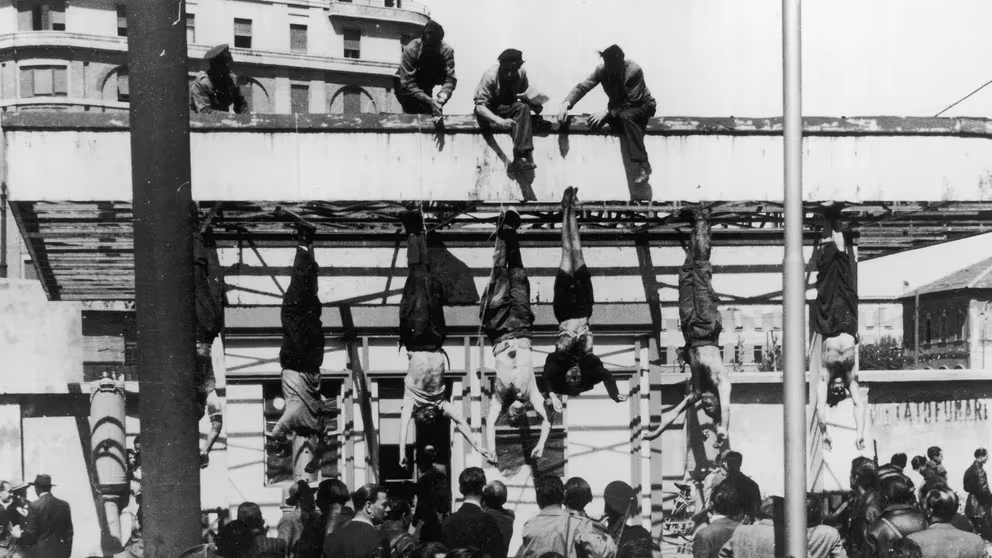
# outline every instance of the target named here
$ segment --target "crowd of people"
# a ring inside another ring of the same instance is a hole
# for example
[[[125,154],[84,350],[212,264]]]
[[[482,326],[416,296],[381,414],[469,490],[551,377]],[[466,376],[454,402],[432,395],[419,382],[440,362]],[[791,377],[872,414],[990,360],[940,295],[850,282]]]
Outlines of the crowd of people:
[[[657,548],[647,530],[638,525],[627,525],[638,504],[635,490],[618,480],[604,488],[604,514],[597,520],[588,515],[586,509],[593,499],[592,487],[582,478],[574,477],[564,482],[558,476],[542,475],[533,479],[539,513],[526,522],[521,533],[522,544],[515,554],[511,553],[515,514],[507,506],[507,488],[501,481],[488,481],[482,468],[466,467],[457,478],[463,504],[453,513],[444,469],[431,463],[421,463],[423,469],[414,501],[393,495],[383,486],[368,483],[352,491],[339,479],[325,479],[315,488],[300,480],[285,490],[283,512],[272,537],[258,505],[249,501],[239,505],[236,518],[221,525],[217,533],[184,553],[182,557],[229,558],[504,558],[513,555],[523,558],[571,557],[628,558],[649,558]]]
[[[975,461],[964,473],[962,486],[968,497],[964,502],[949,484],[940,447],[930,447],[926,457],[916,456],[910,461],[904,453],[895,454],[887,464],[879,465],[872,458],[860,457],[853,460],[850,473],[850,494],[836,510],[825,510],[825,497],[817,494],[807,495],[807,544],[809,558],[983,558],[986,554],[986,542],[992,540],[992,495],[984,468],[989,452],[981,447],[974,452]],[[693,540],[693,557],[710,558],[784,556],[784,499],[777,495],[761,499],[757,484],[739,473],[741,458],[730,451],[724,459],[727,464],[724,480],[710,484],[706,507],[708,514],[707,524],[696,531]]]
[[[67,558],[71,555],[74,535],[71,509],[68,503],[52,495],[53,482],[50,475],[38,474],[33,482],[22,482],[0,481],[0,558],[42,557],[47,558]],[[33,487],[36,497],[28,500],[28,487]]]

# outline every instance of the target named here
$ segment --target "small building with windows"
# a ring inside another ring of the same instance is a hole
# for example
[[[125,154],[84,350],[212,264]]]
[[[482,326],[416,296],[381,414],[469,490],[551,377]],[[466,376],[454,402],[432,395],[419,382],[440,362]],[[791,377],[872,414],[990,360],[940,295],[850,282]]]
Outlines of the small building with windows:
[[[932,369],[984,369],[992,367],[992,258],[988,258],[902,296],[904,343],[908,356],[919,350],[919,368]]]
[[[348,114],[401,112],[393,93],[393,78],[400,61],[402,45],[418,35],[430,17],[426,6],[401,0],[305,0],[261,3],[244,0],[199,0],[186,2],[186,22],[190,80],[205,67],[202,57],[215,44],[229,43],[235,63],[233,69],[254,113],[319,113]],[[52,110],[111,112],[128,110],[129,90],[127,63],[128,5],[124,0],[0,0],[0,43],[0,108],[5,111]]]

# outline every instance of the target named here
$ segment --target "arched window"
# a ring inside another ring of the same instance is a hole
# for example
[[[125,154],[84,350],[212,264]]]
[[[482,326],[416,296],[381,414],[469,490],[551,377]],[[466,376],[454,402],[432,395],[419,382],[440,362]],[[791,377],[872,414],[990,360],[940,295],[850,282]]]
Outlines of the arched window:
[[[941,312],[939,324],[939,340],[942,342],[946,342],[949,337],[948,322],[946,310],[942,310]]]
[[[269,95],[264,86],[256,79],[246,76],[237,76],[237,83],[246,99],[250,112],[255,113],[265,113],[272,112]]]
[[[931,316],[928,312],[925,317],[924,328],[924,333],[923,337],[925,343],[931,343],[933,338],[932,333],[932,321]]]
[[[329,112],[333,114],[355,115],[360,114],[375,114],[378,112],[374,101],[369,93],[362,88],[357,86],[347,86],[340,89],[331,100]]]
[[[129,102],[129,71],[127,66],[120,66],[109,72],[105,78],[101,89],[102,93],[102,97],[104,101]]]

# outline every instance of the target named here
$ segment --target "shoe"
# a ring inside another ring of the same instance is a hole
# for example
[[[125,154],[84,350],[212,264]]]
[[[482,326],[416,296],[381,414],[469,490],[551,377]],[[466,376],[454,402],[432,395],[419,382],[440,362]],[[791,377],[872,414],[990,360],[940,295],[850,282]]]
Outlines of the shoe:
[[[405,230],[408,235],[414,235],[421,234],[424,230],[424,226],[423,213],[419,210],[408,210],[399,214],[399,218],[403,225]]]
[[[521,223],[521,218],[518,212],[514,208],[510,207],[501,215],[498,224],[499,228],[517,229]]]
[[[565,209],[569,207],[574,207],[576,203],[576,188],[570,186],[565,189],[562,199],[561,204],[562,209]]]
[[[643,185],[648,183],[650,177],[651,171],[649,166],[643,163],[638,174],[634,181],[635,185]]]

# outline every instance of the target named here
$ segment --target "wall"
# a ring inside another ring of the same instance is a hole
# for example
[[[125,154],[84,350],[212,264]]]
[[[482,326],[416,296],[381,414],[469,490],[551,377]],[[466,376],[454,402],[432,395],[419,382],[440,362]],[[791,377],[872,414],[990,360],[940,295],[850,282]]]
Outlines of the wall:
[[[978,367],[970,364],[971,343],[970,336],[976,331],[967,324],[972,319],[971,312],[973,312],[971,293],[962,291],[924,294],[920,296],[919,311],[920,353],[920,368],[967,368]],[[903,328],[905,333],[904,344],[910,356],[915,352],[916,334],[916,314],[915,297],[903,298]],[[928,316],[930,323],[931,342],[927,343],[927,332]],[[941,320],[946,313],[947,320],[945,333]]]

